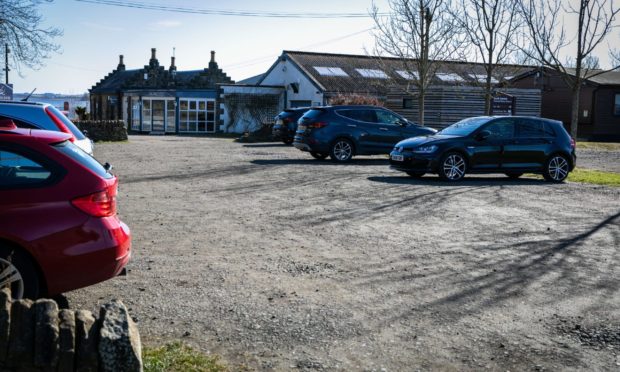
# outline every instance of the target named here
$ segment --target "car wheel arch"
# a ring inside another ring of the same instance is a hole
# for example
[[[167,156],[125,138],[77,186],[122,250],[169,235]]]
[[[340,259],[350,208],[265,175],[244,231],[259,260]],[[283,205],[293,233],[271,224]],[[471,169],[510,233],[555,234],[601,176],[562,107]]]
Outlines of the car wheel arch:
[[[38,276],[39,286],[39,295],[44,296],[48,294],[47,281],[47,277],[44,271],[33,253],[22,245],[15,242],[6,238],[0,237],[0,247],[4,247],[17,250],[21,252],[26,255],[33,267],[36,271]]]

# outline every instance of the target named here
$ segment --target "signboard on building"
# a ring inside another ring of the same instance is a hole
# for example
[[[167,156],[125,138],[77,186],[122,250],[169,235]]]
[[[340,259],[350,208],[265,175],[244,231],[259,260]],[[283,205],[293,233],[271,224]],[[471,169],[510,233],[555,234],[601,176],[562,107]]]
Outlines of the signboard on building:
[[[496,116],[514,116],[516,109],[516,97],[503,93],[497,93],[492,97],[491,104],[491,115]]]
[[[0,100],[4,100],[11,101],[13,100],[13,86],[12,84],[8,84],[0,83]]]

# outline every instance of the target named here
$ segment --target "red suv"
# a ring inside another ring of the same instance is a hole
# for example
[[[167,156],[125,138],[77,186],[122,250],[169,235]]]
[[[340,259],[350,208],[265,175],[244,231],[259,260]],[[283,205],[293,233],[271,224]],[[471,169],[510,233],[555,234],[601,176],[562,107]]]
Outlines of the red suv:
[[[71,142],[71,134],[41,130],[18,129],[11,120],[1,120],[0,125],[0,288],[11,287],[14,298],[50,296],[103,281],[116,276],[123,271],[130,257],[131,249],[131,238],[129,229],[116,215],[117,178],[109,172],[109,165],[103,166]]]

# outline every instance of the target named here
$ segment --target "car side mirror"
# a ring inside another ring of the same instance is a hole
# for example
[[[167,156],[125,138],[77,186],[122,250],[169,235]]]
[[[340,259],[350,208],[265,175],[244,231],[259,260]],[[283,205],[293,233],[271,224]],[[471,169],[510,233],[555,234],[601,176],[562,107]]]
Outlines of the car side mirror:
[[[397,122],[398,125],[402,127],[405,127],[409,125],[409,123],[405,120],[401,119],[400,118]]]
[[[491,136],[491,132],[487,130],[482,130],[475,135],[475,139],[478,141],[481,141],[486,139]]]

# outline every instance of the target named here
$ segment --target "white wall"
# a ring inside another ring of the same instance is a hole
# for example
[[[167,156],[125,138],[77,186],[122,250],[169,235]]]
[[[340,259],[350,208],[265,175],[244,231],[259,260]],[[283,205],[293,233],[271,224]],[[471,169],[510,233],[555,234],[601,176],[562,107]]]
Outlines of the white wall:
[[[293,64],[287,60],[280,60],[277,65],[264,79],[260,85],[270,85],[285,86],[287,90],[287,100],[286,107],[290,109],[290,102],[293,101],[303,100],[310,101],[312,105],[323,105],[323,95],[311,81]],[[292,83],[299,83],[299,92],[295,94],[290,85]]]

